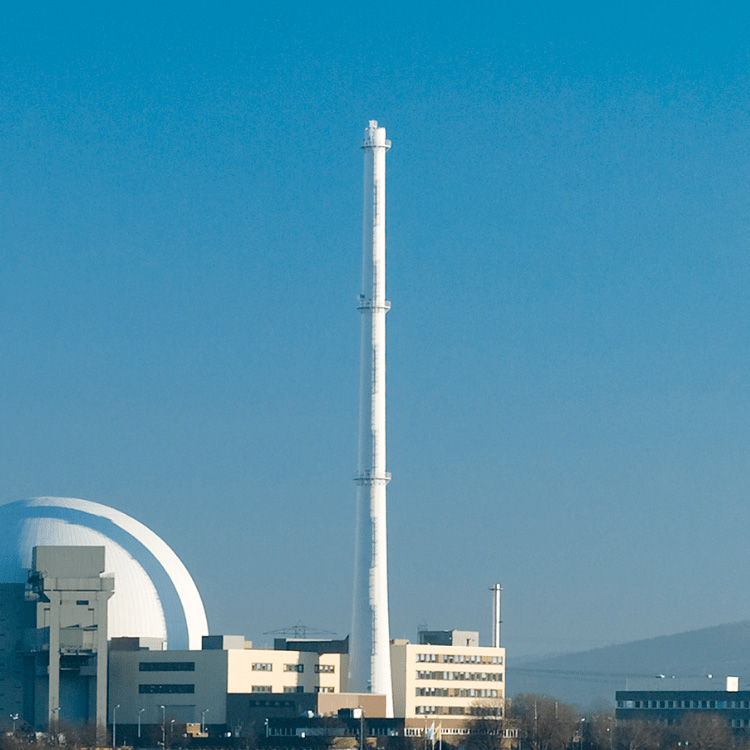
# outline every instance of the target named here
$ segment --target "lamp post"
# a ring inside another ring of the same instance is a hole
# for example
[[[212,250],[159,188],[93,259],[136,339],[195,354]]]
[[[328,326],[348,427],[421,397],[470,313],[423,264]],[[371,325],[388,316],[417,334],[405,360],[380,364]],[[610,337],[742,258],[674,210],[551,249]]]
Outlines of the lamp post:
[[[16,722],[19,718],[19,714],[17,713],[13,713],[15,714],[10,714],[10,717],[12,721],[12,730],[15,735],[16,726]]]
[[[586,719],[582,717],[580,721],[580,725],[579,746],[580,750],[584,750],[583,749],[584,728]]]
[[[137,721],[138,728],[137,731],[137,735],[140,740],[141,737],[141,720],[142,714],[145,710],[145,708],[141,708],[138,712]]]
[[[161,705],[160,707],[162,711],[162,746],[163,750],[166,750],[166,728],[165,709],[165,705]]]
[[[116,704],[113,709],[113,733],[112,737],[113,737],[112,743],[113,750],[116,750],[117,744],[116,740],[117,726],[117,710],[120,706],[120,704]]]
[[[205,714],[209,712],[211,710],[209,709],[204,709],[201,713],[201,734],[205,733]]]
[[[176,719],[171,719],[170,722],[170,733],[169,731],[170,747],[173,743],[173,730]]]

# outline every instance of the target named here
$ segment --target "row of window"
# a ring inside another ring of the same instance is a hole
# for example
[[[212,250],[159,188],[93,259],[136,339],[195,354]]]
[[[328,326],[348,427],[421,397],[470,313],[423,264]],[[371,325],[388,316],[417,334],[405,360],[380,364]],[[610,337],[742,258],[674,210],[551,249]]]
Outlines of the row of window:
[[[706,700],[621,700],[617,702],[617,708],[632,709],[716,709],[741,708],[750,708],[750,701]]]
[[[503,664],[503,657],[498,655],[492,656],[488,656],[472,654],[449,654],[427,653],[416,653],[416,662],[447,663],[493,664]]]
[[[483,698],[487,697],[492,698],[502,697],[502,692],[496,689],[474,688],[469,689],[428,687],[426,688],[416,688],[416,696],[462,697],[479,697]]]
[[[254,685],[250,687],[252,693],[273,693],[272,686],[268,685]],[[304,687],[302,686],[283,686],[283,693],[304,693]],[[315,693],[334,693],[334,687],[317,686],[313,689]]]
[[[299,729],[296,727],[280,726],[282,727],[268,727],[268,736],[277,737],[299,737]],[[365,733],[367,737],[381,737],[390,736],[391,731],[388,726],[374,726],[367,724],[365,726]],[[359,725],[352,727],[343,727],[343,736],[353,737],[359,740],[360,736],[360,727]]]
[[[470,729],[464,726],[458,727],[441,727],[439,735],[452,735],[457,736],[468,735],[472,733]],[[404,732],[404,736],[409,737],[421,737],[428,734],[428,727],[405,727]],[[507,728],[502,730],[502,736],[505,738],[518,738],[518,730],[514,728]]]
[[[194,684],[141,684],[139,687],[139,694],[146,694],[162,693],[166,694],[191,694],[195,692],[195,688]]]
[[[195,662],[141,662],[139,665],[139,671],[144,672],[170,671],[174,672],[181,671],[195,671]]]
[[[269,672],[273,671],[273,663],[252,663],[251,667],[252,671],[260,671]],[[304,664],[294,663],[288,663],[284,665],[284,672],[293,672],[304,673]],[[315,672],[317,673],[326,672],[334,672],[334,665],[316,665]]]
[[[415,713],[422,715],[466,715],[471,712],[471,708],[464,706],[416,706]]]
[[[482,681],[503,681],[503,674],[501,673],[447,671],[424,671],[418,670],[416,673],[416,679],[441,680]]]

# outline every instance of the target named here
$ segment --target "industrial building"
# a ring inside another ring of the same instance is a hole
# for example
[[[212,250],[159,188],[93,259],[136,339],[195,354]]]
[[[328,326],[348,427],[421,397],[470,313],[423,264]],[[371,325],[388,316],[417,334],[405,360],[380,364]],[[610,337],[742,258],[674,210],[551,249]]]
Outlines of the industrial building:
[[[393,640],[391,646],[394,705],[395,715],[411,721],[439,716],[444,726],[459,727],[481,705],[487,710],[502,715],[505,693],[505,652],[503,648],[482,647],[478,645],[478,633],[464,631],[422,632],[419,644],[411,644],[405,640]]]
[[[702,713],[716,714],[724,718],[734,730],[750,728],[750,691],[739,690],[739,678],[735,676],[718,678],[708,675],[701,678],[688,678],[662,677],[627,680],[626,689],[616,692],[616,719],[625,721],[629,720],[658,721],[671,724],[677,722],[687,714]]]
[[[437,718],[444,734],[459,734],[478,708],[502,715],[505,692],[505,653],[501,647],[480,647],[476,631],[421,631],[418,645],[399,639],[390,642],[393,711],[384,694],[350,692],[348,640],[275,639],[274,648],[255,648],[242,636],[204,635],[200,649],[165,649],[163,639],[139,636],[108,638],[107,603],[119,591],[116,574],[107,574],[106,548],[86,546],[34,547],[27,584],[3,584],[0,589],[6,669],[0,680],[1,709],[40,730],[55,726],[60,720],[120,728],[120,737],[135,743],[146,731],[163,733],[180,724],[201,725],[201,734],[241,736],[256,733],[269,721],[284,720],[283,732],[303,713],[309,716],[337,716],[340,710],[362,708],[369,720],[381,719],[385,722],[368,724],[369,731],[422,735]],[[386,722],[393,713],[400,722]]]
[[[352,630],[348,639],[323,641],[277,639],[273,649],[257,649],[242,636],[210,635],[200,594],[185,566],[163,540],[139,522],[112,508],[80,499],[43,497],[0,505],[0,666],[0,715],[15,716],[35,729],[53,729],[60,721],[91,722],[137,744],[156,731],[164,748],[175,725],[199,726],[199,736],[245,736],[259,731],[288,733],[304,711],[307,721],[355,710],[365,712],[372,733],[423,735],[438,717],[444,733],[461,734],[464,723],[479,709],[502,715],[505,692],[505,658],[500,643],[499,584],[494,587],[492,648],[480,647],[478,633],[471,631],[423,631],[418,644],[390,639],[388,601],[386,491],[390,476],[386,469],[385,316],[390,307],[385,294],[385,155],[392,144],[374,119],[365,128],[362,275],[358,306],[361,322],[359,450],[356,480],[356,522]]]
[[[16,716],[32,726],[46,728],[55,726],[60,720],[96,726],[101,734],[106,728],[106,709],[108,664],[107,619],[108,601],[113,592],[113,579],[104,575],[105,551],[103,547],[56,546],[34,548],[27,586],[16,584],[0,584],[3,632],[0,641],[1,652],[6,667],[0,674],[0,708],[7,716]]]
[[[369,718],[388,718],[384,695],[349,693],[348,668],[349,655],[338,650],[345,641],[291,641],[277,639],[274,649],[255,648],[241,636],[210,636],[203,639],[203,650],[150,650],[137,639],[113,640],[110,655],[110,716],[117,705],[119,720],[131,733],[137,720],[144,724],[201,723],[212,734],[229,732],[239,735],[256,732],[266,718],[294,718],[309,710],[318,715],[336,715],[339,709],[362,707]],[[504,648],[478,647],[478,633],[463,631],[438,631],[420,635],[420,645],[397,639],[390,644],[393,680],[394,714],[409,728],[423,728],[438,715],[445,730],[459,729],[480,705],[501,714],[504,696]],[[292,643],[305,650],[289,650]]]
[[[76,498],[40,497],[0,505],[0,583],[27,583],[28,573],[32,566],[32,551],[35,546],[100,546],[106,549],[106,574],[116,576],[117,587],[108,607],[110,637],[133,636],[160,639],[170,648],[200,649],[202,637],[208,634],[207,618],[199,592],[187,569],[171,548],[150,529],[126,514],[101,504]]]

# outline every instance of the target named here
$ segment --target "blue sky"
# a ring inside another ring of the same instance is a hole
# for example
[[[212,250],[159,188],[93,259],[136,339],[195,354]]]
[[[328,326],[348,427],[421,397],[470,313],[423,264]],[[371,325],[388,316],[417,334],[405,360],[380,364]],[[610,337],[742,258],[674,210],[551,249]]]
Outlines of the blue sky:
[[[571,650],[750,618],[744,573],[750,519],[748,301],[750,12],[742,4],[628,3],[309,4],[262,3],[119,5],[6,4],[0,12],[0,414],[2,498],[68,494],[108,504],[137,517],[166,539],[186,562],[204,596],[212,629],[269,641],[263,632],[300,622],[345,634],[349,627],[356,457],[362,162],[359,146],[367,120],[378,119],[395,145],[388,156],[388,366],[390,587],[393,637],[415,637],[417,625],[479,629],[489,638],[491,583],[504,582],[504,641],[513,654]]]

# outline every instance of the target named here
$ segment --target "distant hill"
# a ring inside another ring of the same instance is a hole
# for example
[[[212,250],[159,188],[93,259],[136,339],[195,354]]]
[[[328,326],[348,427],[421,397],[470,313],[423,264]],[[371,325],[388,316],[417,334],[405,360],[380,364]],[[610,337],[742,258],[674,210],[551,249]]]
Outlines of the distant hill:
[[[614,707],[615,691],[624,688],[627,677],[651,677],[662,674],[667,676],[694,677],[711,674],[718,678],[728,675],[740,676],[740,688],[750,685],[750,621],[735,623],[562,655],[516,660],[509,656],[507,666],[507,687],[509,696],[527,692],[544,693],[585,708],[602,701]]]

